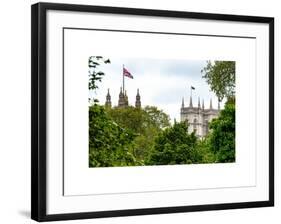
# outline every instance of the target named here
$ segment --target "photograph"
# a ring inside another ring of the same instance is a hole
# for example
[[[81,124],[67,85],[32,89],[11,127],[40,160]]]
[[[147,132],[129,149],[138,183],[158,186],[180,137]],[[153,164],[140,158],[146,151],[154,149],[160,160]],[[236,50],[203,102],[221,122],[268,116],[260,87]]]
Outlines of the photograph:
[[[219,163],[235,163],[235,61],[171,59],[105,56],[90,55],[88,63],[89,79],[88,91],[89,113],[89,168],[102,167],[169,165]]]

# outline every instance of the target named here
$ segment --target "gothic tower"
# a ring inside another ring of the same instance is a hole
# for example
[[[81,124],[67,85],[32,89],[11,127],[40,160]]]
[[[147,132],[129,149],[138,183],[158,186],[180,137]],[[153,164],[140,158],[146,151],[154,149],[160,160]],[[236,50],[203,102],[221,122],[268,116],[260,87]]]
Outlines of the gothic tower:
[[[109,88],[108,91],[108,92],[106,96],[106,100],[105,105],[106,107],[110,107],[110,109],[112,105],[111,101],[111,97],[109,92]]]
[[[122,90],[122,87],[120,87],[120,90],[118,103],[118,107],[126,107],[126,99],[124,94]]]
[[[190,100],[189,107],[192,108],[193,107],[192,98],[190,95]]]
[[[141,103],[140,98],[139,89],[137,89],[137,92],[135,106],[137,108],[141,108]]]
[[[185,106],[183,98],[182,101],[180,112],[180,118],[181,122],[187,122],[188,124],[188,133],[190,133],[194,132],[197,137],[202,138],[208,134],[209,130],[209,122],[210,122],[219,115],[219,106],[218,104],[218,109],[213,108],[212,102],[211,98],[210,101],[209,108],[205,108],[204,102],[204,98],[202,101],[202,105],[199,96],[198,98],[198,102],[197,106],[193,105],[192,98],[190,95],[189,106]]]

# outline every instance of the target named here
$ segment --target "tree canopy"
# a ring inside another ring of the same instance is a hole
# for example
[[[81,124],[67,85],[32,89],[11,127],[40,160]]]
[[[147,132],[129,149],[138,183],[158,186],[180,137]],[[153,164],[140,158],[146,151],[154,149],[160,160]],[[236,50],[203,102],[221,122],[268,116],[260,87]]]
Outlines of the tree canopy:
[[[154,146],[149,155],[145,163],[148,165],[158,165],[185,164],[198,163],[202,161],[202,157],[198,152],[196,148],[197,144],[197,138],[194,133],[188,134],[187,129],[188,131],[188,126],[186,122],[179,123],[175,122],[173,126],[164,130],[155,138],[155,142]]]
[[[215,158],[216,162],[235,162],[235,104],[232,102],[226,102],[224,110],[220,111],[220,116],[212,121],[210,125],[211,132],[209,136],[209,143],[211,151],[215,154]]]
[[[133,141],[136,136],[133,132],[125,128],[121,127],[112,120],[105,111],[105,107],[95,104],[89,107],[89,166],[92,167],[123,166],[138,165],[133,154]]]
[[[212,61],[207,61],[207,65],[201,70],[202,75],[203,73],[203,78],[205,78],[211,89],[217,96],[220,102],[225,98],[233,98],[235,94],[235,61],[218,61],[210,62]]]
[[[113,107],[115,108],[105,108],[108,114],[116,123],[122,127],[127,129],[136,134],[136,137],[134,141],[134,154],[136,158],[143,162],[144,159],[153,146],[155,136],[163,129],[170,126],[170,117],[161,110],[154,106],[147,106],[144,108],[137,108],[130,106],[129,107],[123,108]]]

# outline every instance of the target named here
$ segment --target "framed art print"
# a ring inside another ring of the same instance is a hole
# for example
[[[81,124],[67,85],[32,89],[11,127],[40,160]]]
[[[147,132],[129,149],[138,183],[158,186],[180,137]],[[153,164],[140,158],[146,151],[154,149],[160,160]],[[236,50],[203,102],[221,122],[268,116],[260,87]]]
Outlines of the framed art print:
[[[39,3],[32,6],[32,220],[43,221],[168,213],[274,206],[274,18],[142,9],[44,3]]]

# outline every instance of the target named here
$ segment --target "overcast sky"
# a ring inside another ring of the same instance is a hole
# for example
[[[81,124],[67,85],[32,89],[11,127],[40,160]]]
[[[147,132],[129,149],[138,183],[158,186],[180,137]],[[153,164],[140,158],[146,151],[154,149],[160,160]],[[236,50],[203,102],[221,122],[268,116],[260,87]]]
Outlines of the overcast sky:
[[[197,106],[198,102],[198,97],[200,97],[202,106],[202,98],[205,102],[205,108],[209,108],[209,104],[211,97],[213,102],[213,108],[217,108],[217,99],[214,93],[210,91],[209,87],[204,78],[202,78],[201,69],[206,65],[206,61],[180,60],[175,60],[171,59],[167,60],[163,59],[139,58],[123,58],[109,57],[111,62],[110,64],[101,65],[98,70],[104,71],[105,75],[102,80],[102,82],[98,84],[99,89],[89,94],[93,95],[104,105],[108,87],[110,90],[111,98],[113,106],[117,106],[120,89],[122,85],[122,68],[123,64],[128,71],[135,77],[132,79],[125,77],[125,90],[126,88],[130,106],[134,105],[137,88],[139,88],[142,106],[151,105],[156,106],[161,109],[170,116],[171,120],[176,119],[178,122],[180,119],[180,110],[183,96],[185,101],[185,106],[189,106],[190,86],[196,87],[192,94],[193,98],[193,106]]]

